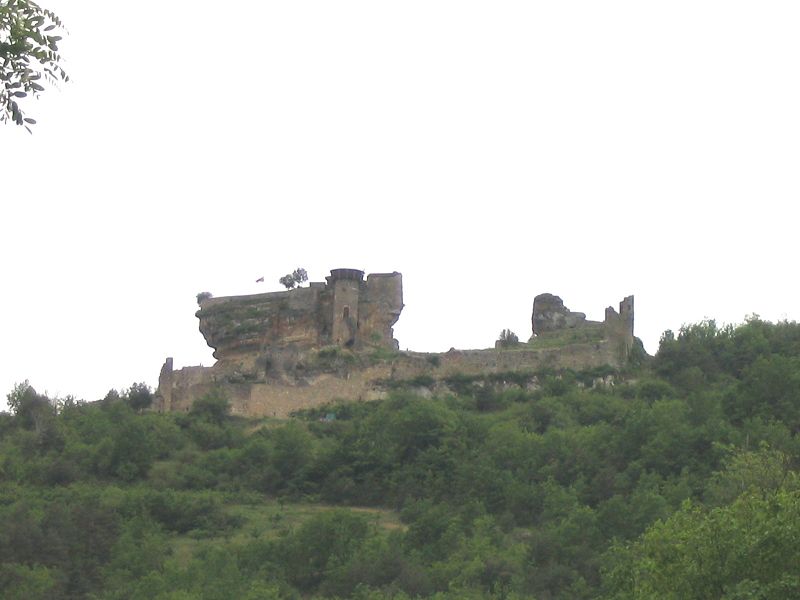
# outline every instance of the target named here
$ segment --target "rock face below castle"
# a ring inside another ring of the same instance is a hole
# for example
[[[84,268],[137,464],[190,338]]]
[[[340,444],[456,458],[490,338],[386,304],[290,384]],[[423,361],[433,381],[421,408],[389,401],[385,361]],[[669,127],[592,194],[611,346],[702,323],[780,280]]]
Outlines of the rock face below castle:
[[[296,410],[320,405],[336,400],[372,400],[386,396],[387,382],[409,380],[423,376],[437,381],[457,374],[474,375],[555,368],[585,369],[607,365],[617,368],[625,364],[633,347],[633,296],[625,297],[618,310],[607,308],[604,322],[587,321],[584,314],[569,311],[558,296],[543,294],[534,299],[530,342],[484,350],[454,350],[439,354],[400,352],[392,330],[403,308],[402,279],[401,273],[371,274],[364,279],[364,272],[352,269],[336,269],[322,282],[294,290],[262,294],[202,299],[197,314],[200,329],[218,362],[211,367],[186,367],[176,372],[170,357],[162,367],[157,394],[157,409],[163,411],[188,411],[195,399],[219,390],[230,400],[232,413],[252,417],[267,416],[284,417]]]
[[[393,326],[398,319],[403,307],[401,273],[370,274],[364,282],[364,272],[351,269],[334,269],[325,283],[311,283],[309,287],[280,292],[243,296],[210,298],[200,302],[200,309],[196,314],[200,322],[200,330],[218,361],[234,361],[257,362],[258,357],[267,358],[272,351],[285,349],[301,350],[332,345],[360,349],[366,346],[396,349],[399,343],[393,338]]]

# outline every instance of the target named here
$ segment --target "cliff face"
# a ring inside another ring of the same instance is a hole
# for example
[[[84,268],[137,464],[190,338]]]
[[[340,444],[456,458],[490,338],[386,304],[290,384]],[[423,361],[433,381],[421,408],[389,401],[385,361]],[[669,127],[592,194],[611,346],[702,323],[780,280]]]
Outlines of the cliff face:
[[[402,277],[399,273],[383,274],[371,274],[364,282],[363,272],[349,269],[340,269],[332,272],[326,283],[311,283],[310,287],[281,292],[254,295],[212,298],[201,301],[199,310],[196,314],[200,322],[200,330],[218,361],[243,360],[248,355],[286,348],[294,350],[307,350],[333,344],[355,348],[374,347],[396,348],[392,327],[402,311]]]
[[[309,287],[275,293],[203,299],[197,312],[200,329],[218,362],[211,367],[186,367],[176,372],[169,357],[162,368],[157,395],[160,411],[189,410],[194,400],[218,388],[230,399],[233,413],[248,416],[286,416],[295,410],[339,400],[369,400],[385,396],[387,382],[424,376],[438,381],[457,374],[474,375],[557,368],[584,369],[604,366],[619,367],[625,364],[633,346],[633,296],[622,300],[619,311],[607,307],[604,322],[587,321],[584,314],[568,310],[558,296],[543,293],[534,300],[531,341],[509,348],[457,351],[438,354],[400,353],[392,330],[403,308],[402,277],[399,273],[371,274],[365,279],[362,271],[338,268],[323,282],[311,283]]]
[[[585,325],[586,321],[586,314],[578,312],[573,312],[566,308],[561,298],[549,293],[544,293],[535,297],[533,305],[532,320],[532,330],[534,335],[565,329],[570,329]]]
[[[296,344],[310,347],[318,344],[323,336],[319,308],[321,291],[317,286],[289,291],[245,296],[214,298],[203,301],[200,309],[196,314],[200,322],[199,327],[208,345],[214,349],[214,357],[221,361],[233,359],[245,354],[262,351],[265,347],[275,347]]]

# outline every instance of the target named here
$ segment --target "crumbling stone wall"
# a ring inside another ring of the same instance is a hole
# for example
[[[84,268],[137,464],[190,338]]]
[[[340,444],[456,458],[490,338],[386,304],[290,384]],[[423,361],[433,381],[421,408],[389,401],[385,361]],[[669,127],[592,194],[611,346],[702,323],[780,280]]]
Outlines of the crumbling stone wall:
[[[619,313],[611,305],[605,309],[604,322],[588,321],[584,313],[570,311],[564,304],[561,298],[549,293],[539,295],[534,299],[532,317],[532,336],[529,343],[534,347],[543,346],[554,340],[591,343],[600,339],[604,340],[616,359],[610,364],[623,363],[629,357],[634,345],[634,296],[627,296],[619,304]]]
[[[373,400],[386,396],[386,381],[410,380],[422,375],[439,381],[456,374],[472,375],[565,368],[581,370],[604,366],[623,367],[635,343],[633,296],[625,297],[617,310],[608,306],[603,322],[588,321],[584,313],[570,311],[558,296],[545,293],[534,298],[531,341],[510,347],[482,350],[451,350],[442,354],[396,352],[398,345],[392,330],[403,308],[402,277],[399,273],[371,274],[364,280],[362,271],[338,268],[323,282],[292,291],[201,300],[198,313],[200,329],[218,361],[211,367],[187,367],[176,372],[169,357],[162,368],[157,395],[158,411],[188,411],[195,400],[218,388],[229,398],[234,415],[287,417],[292,411],[340,400]]]

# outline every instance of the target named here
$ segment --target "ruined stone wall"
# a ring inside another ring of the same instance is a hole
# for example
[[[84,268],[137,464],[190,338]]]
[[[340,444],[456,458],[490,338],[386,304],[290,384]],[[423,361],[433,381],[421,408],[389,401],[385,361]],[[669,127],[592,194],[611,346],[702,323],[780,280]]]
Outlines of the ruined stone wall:
[[[627,358],[630,354],[633,348],[635,340],[634,331],[634,296],[627,296],[619,303],[619,312],[615,311],[613,307],[607,307],[605,313],[605,319],[604,324],[607,330],[607,337],[616,344],[616,350],[621,357]]]
[[[614,345],[605,339],[592,344],[573,344],[562,347],[540,349],[530,348],[506,350],[479,350],[451,351],[441,355],[441,366],[436,373],[445,376],[461,373],[469,375],[498,372],[537,371],[544,369],[565,369],[582,370],[603,366],[622,367],[621,361]]]
[[[403,307],[402,276],[397,272],[385,274],[371,274],[367,277],[366,286],[366,291],[360,303],[359,316],[359,327],[362,339],[368,344],[374,344],[390,348],[398,348],[399,344],[394,338],[393,326],[399,318]]]
[[[377,383],[392,376],[392,368],[388,364],[355,371],[344,377],[334,374],[321,373],[307,380],[301,385],[277,382],[231,383],[224,379],[216,380],[212,377],[196,378],[182,370],[174,372],[173,386],[168,393],[170,400],[159,410],[188,412],[194,400],[216,390],[222,392],[230,401],[232,414],[251,417],[272,417],[285,418],[295,411],[330,403],[339,400],[351,401],[374,400],[385,397],[386,391]]]
[[[527,349],[513,350],[454,350],[444,353],[398,353],[395,357],[379,361],[375,364],[360,364],[357,359],[344,371],[335,373],[313,372],[295,380],[246,382],[231,380],[230,374],[216,366],[208,368],[192,367],[168,372],[166,363],[159,383],[160,411],[189,411],[194,400],[216,390],[222,392],[230,401],[232,414],[253,417],[287,417],[294,411],[323,405],[336,401],[369,401],[386,397],[392,381],[401,382],[412,380],[422,374],[440,382],[453,375],[485,375],[493,373],[519,372],[530,373],[552,368],[581,370],[604,366],[620,366],[614,345],[604,341],[592,346],[584,344],[540,350]]]
[[[212,368],[188,367],[174,372],[171,357],[162,368],[157,395],[158,411],[188,411],[195,400],[218,389],[229,398],[234,415],[284,417],[294,411],[340,400],[373,400],[386,396],[387,382],[411,380],[421,375],[440,381],[454,375],[481,375],[510,372],[534,372],[549,368],[583,370],[601,366],[624,367],[633,346],[633,296],[625,297],[617,309],[607,307],[604,322],[587,321],[584,313],[570,311],[558,296],[543,293],[534,300],[531,341],[506,348],[479,350],[452,350],[442,354],[385,352],[397,348],[392,329],[403,308],[402,277],[399,273],[372,274],[364,281],[362,272],[350,269],[333,270],[325,283],[313,283],[307,288],[284,292],[203,300],[198,315],[201,330],[218,360]]]
[[[534,347],[544,347],[557,341],[561,344],[582,342],[590,345],[601,339],[607,343],[603,354],[614,357],[614,363],[624,363],[634,346],[634,296],[625,297],[619,304],[619,313],[612,307],[606,308],[604,322],[587,321],[584,313],[570,311],[564,304],[560,297],[547,293],[536,296],[534,300],[532,318],[532,327],[533,335],[529,343]]]

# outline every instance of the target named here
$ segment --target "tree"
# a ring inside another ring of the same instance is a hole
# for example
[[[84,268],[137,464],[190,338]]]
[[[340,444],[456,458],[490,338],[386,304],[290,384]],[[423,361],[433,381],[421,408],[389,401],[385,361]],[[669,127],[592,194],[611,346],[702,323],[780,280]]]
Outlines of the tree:
[[[298,286],[301,283],[308,281],[308,277],[307,272],[304,268],[298,268],[293,271],[292,275],[293,279],[297,282]]]
[[[292,289],[296,286],[304,282],[308,281],[307,271],[303,268],[297,268],[292,272],[280,278],[278,281],[288,289]]]
[[[37,394],[30,384],[28,380],[23,381],[25,382],[15,384],[13,390],[7,394],[7,402],[8,406],[14,414],[18,414],[25,402]]]
[[[196,400],[193,404],[190,411],[190,416],[219,426],[223,424],[230,409],[230,401],[218,390],[213,390],[204,396]]]
[[[16,419],[24,428],[36,431],[37,434],[41,434],[52,420],[55,413],[54,407],[47,396],[38,394],[34,388],[27,381],[15,385],[13,390],[7,396],[7,404],[14,414]]]
[[[725,459],[725,469],[714,473],[710,479],[705,491],[705,496],[711,505],[720,505],[729,504],[742,494],[749,493],[767,497],[776,493],[782,488],[788,491],[798,491],[798,477],[796,472],[791,470],[791,457],[779,450],[771,449],[766,442],[762,442],[757,451],[728,448],[722,448],[731,454]]]
[[[501,347],[510,347],[515,345],[519,343],[519,338],[514,332],[509,329],[503,329],[500,334],[498,341]]]
[[[58,583],[55,576],[55,570],[41,565],[30,566],[21,564],[5,563],[0,566],[0,592],[3,598],[10,600],[44,600],[55,597],[54,593],[58,588]]]
[[[64,26],[61,21],[53,12],[42,8],[33,0],[0,0],[0,84],[0,122],[10,121],[29,130],[28,125],[37,123],[34,119],[25,116],[17,101],[29,96],[36,97],[45,89],[41,84],[42,78],[54,85],[58,80],[69,81],[68,76],[60,63],[62,59],[58,51],[58,43],[63,38],[55,33]]]
[[[303,591],[310,591],[318,586],[333,567],[342,567],[358,550],[363,544],[369,533],[369,524],[363,516],[346,510],[339,509],[320,513],[310,518],[294,533],[281,541],[282,559],[286,572],[291,582]]]
[[[608,599],[618,600],[649,598],[677,598],[689,600],[742,599],[781,600],[785,598],[797,598],[800,593],[800,573],[796,559],[800,551],[800,495],[780,489],[766,495],[756,492],[746,492],[729,505],[709,510],[688,501],[666,521],[658,521],[635,543],[626,547],[617,546],[610,555],[609,566],[604,576]]]
[[[127,392],[124,398],[134,411],[140,413],[151,406],[153,401],[153,396],[150,388],[144,383],[134,383]]]

